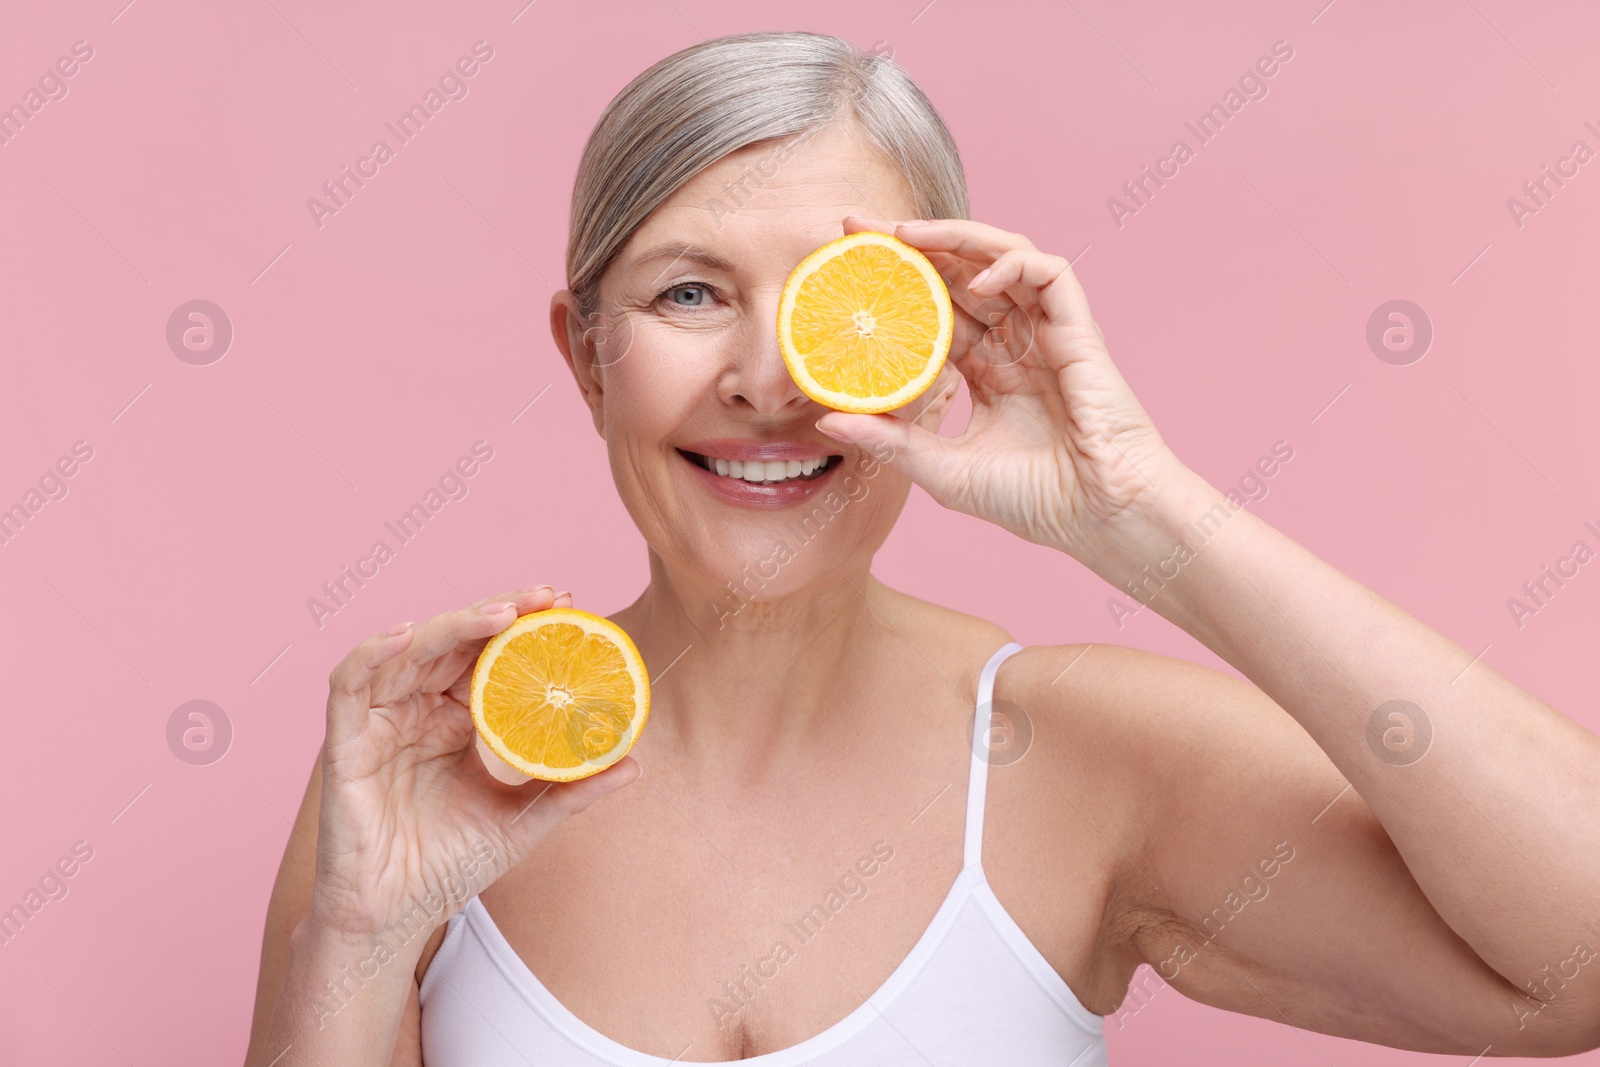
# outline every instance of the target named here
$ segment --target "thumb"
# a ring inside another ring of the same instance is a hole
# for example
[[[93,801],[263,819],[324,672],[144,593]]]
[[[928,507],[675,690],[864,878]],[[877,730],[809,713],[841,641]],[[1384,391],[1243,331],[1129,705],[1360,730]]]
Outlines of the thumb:
[[[862,414],[830,412],[817,421],[816,426],[825,435],[869,452],[880,461],[893,463],[941,504],[948,506],[953,495],[956,465],[951,442],[914,422],[888,414]]]
[[[535,779],[501,795],[502,812],[510,816],[507,829],[523,847],[530,848],[545,837],[556,825],[639,778],[642,773],[642,766],[630,756],[625,756],[614,765],[590,776],[570,782],[542,782]]]
[[[602,771],[581,779],[552,786],[550,798],[567,815],[577,814],[595,802],[635,781],[642,773],[642,766],[630,755],[625,755],[616,763]]]

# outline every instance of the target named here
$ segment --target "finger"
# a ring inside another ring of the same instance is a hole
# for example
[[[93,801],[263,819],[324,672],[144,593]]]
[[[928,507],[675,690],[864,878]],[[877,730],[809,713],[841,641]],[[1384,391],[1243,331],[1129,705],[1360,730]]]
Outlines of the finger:
[[[929,258],[951,289],[951,296],[960,300],[971,311],[980,303],[964,291],[965,284],[975,275],[988,268],[1005,253],[1014,250],[1037,250],[1026,236],[974,221],[957,219],[933,220],[886,220],[864,215],[848,215],[844,220],[845,234],[867,231],[888,233],[915,247]],[[958,298],[957,288],[963,290]]]
[[[545,584],[512,590],[478,600],[472,606],[481,610],[489,604],[500,602],[512,602],[518,605],[518,614],[525,614],[532,610],[542,610],[529,606],[547,594],[554,597],[553,586]]]
[[[476,643],[475,654],[488,639],[510,625],[519,615],[551,607],[554,595],[547,585],[501,595],[500,599],[488,598],[464,608],[439,614],[418,627],[418,638],[408,658],[413,665],[422,666],[426,661],[439,659],[463,647]]]
[[[1004,320],[1000,315],[991,315],[987,324],[963,310],[958,310],[954,318],[954,330],[948,359],[969,381],[976,367],[974,363],[975,353],[985,342],[985,338],[993,327]]]
[[[1052,324],[1076,327],[1089,331],[1098,331],[1089,310],[1087,299],[1068,262],[1062,257],[1033,250],[1013,250],[1003,253],[986,272],[974,277],[967,287],[974,295],[981,297],[1023,291],[1033,295],[1041,309]]]
[[[946,439],[918,424],[891,414],[860,414],[829,412],[816,422],[817,428],[826,435],[869,452],[880,460],[894,463],[943,506],[953,499],[956,466],[950,454],[952,447]]]
[[[938,220],[934,222],[894,222],[863,216],[846,216],[846,231],[876,229],[913,239],[944,280],[955,314],[955,331],[950,358],[971,385],[984,368],[1006,367],[1018,362],[1030,351],[1038,322],[1038,294],[1022,284],[973,292],[968,283],[1006,254],[1021,250],[1038,253],[1027,237],[968,220]],[[920,236],[931,230],[936,232],[932,239]],[[962,224],[945,228],[945,222]]]
[[[896,222],[863,215],[846,215],[844,219],[843,229],[846,235],[858,232],[869,231],[884,233],[894,235]]]
[[[988,265],[981,267],[950,253],[932,252],[928,257],[943,280],[958,316],[965,314],[975,322],[990,325],[1016,307],[1016,302],[1004,291],[997,296],[979,296],[968,289],[968,283]]]
[[[443,692],[463,705],[468,704],[473,667],[490,637],[462,642],[453,652],[427,666],[428,675],[416,688],[422,692]],[[552,607],[571,607],[571,592],[553,593],[550,585],[541,585],[505,593],[478,601],[473,607],[481,610],[495,602],[512,602],[516,607],[516,618]]]
[[[368,692],[380,669],[404,652],[411,644],[415,631],[414,624],[407,622],[364,640],[349,652],[330,672],[327,714],[327,734],[330,741],[341,739],[360,729],[365,722],[369,707]]]
[[[568,816],[579,813],[591,804],[637,780],[642,775],[642,766],[630,755],[626,755],[605,770],[574,782],[557,784],[546,799]]]
[[[925,253],[946,252],[978,265],[980,271],[1006,252],[1014,249],[1035,250],[1035,246],[1026,236],[973,220],[959,219],[911,220],[896,224],[893,235]]]
[[[552,606],[553,594],[547,584],[502,594],[499,599],[486,598],[458,611],[443,613],[418,627],[418,640],[405,660],[380,677],[373,690],[374,704],[389,703],[415,693],[433,694],[451,691],[461,678],[467,675],[490,638],[512,624],[521,615],[544,610]]]
[[[1027,345],[1017,346],[1017,352],[1008,351],[1003,338],[1016,335],[1032,340],[1033,312],[1003,292],[993,296],[981,296],[970,291],[966,284],[990,263],[969,261],[956,251],[923,248],[924,252],[944,281],[953,306],[955,330],[949,359],[970,383],[983,366],[1007,366],[1016,362]],[[861,215],[851,215],[844,218],[845,233],[872,231],[898,234],[905,223]],[[1026,238],[1019,235],[1009,236],[1031,247]],[[911,233],[923,227],[911,226]]]
[[[642,774],[642,766],[630,755],[626,755],[609,768],[583,779],[566,783],[553,783],[531,780],[527,784],[504,787],[501,809],[507,834],[529,848],[545,837],[553,827],[573,815],[580,813],[592,804],[637,780]]]
[[[923,246],[918,250],[924,252],[944,281],[956,313],[957,335],[953,358],[959,359],[971,343],[999,324],[1001,320],[1012,316],[1017,303],[1004,293],[994,296],[979,296],[968,290],[967,283],[978,273],[992,264],[994,256],[986,255],[970,257],[971,248],[948,250]],[[922,232],[927,225],[909,225],[903,221],[886,220],[864,215],[849,215],[844,218],[845,234],[867,231],[883,232],[902,237]],[[992,227],[983,228],[1005,236],[1010,242],[1031,248],[1031,242],[1021,235],[1007,234]]]

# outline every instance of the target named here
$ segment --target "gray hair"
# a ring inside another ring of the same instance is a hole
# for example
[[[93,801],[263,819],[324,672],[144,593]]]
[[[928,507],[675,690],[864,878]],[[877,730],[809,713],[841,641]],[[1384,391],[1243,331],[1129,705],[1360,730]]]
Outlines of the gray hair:
[[[630,82],[607,106],[590,135],[575,178],[569,223],[567,276],[585,322],[594,311],[600,278],[607,266],[652,212],[707,166],[730,153],[760,142],[799,135],[800,141],[841,120],[856,122],[870,144],[904,172],[920,218],[968,218],[969,206],[964,172],[955,140],[929,100],[904,69],[876,47],[866,53],[842,38],[814,33],[770,31],[723,36],[691,46],[658,61]],[[729,210],[737,208],[734,187],[724,191]]]

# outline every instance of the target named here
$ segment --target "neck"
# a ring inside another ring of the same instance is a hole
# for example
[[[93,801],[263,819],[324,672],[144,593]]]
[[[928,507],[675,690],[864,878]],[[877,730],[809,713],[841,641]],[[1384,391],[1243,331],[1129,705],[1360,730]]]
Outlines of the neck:
[[[867,677],[854,666],[872,661],[873,647],[888,629],[877,610],[897,596],[874,579],[866,567],[815,583],[787,596],[756,599],[746,590],[737,595],[701,576],[679,574],[650,552],[651,582],[638,599],[615,617],[638,646],[651,675],[652,705],[650,729],[659,747],[735,773],[757,774],[852,717],[860,695],[854,681]]]

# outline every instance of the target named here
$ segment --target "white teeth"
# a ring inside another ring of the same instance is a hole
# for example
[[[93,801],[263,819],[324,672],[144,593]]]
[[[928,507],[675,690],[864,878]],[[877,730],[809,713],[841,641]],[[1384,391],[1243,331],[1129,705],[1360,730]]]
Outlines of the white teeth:
[[[828,461],[826,457],[801,460],[744,461],[710,457],[705,457],[708,468],[721,476],[740,479],[752,484],[759,484],[781,482],[812,475],[825,467]]]

